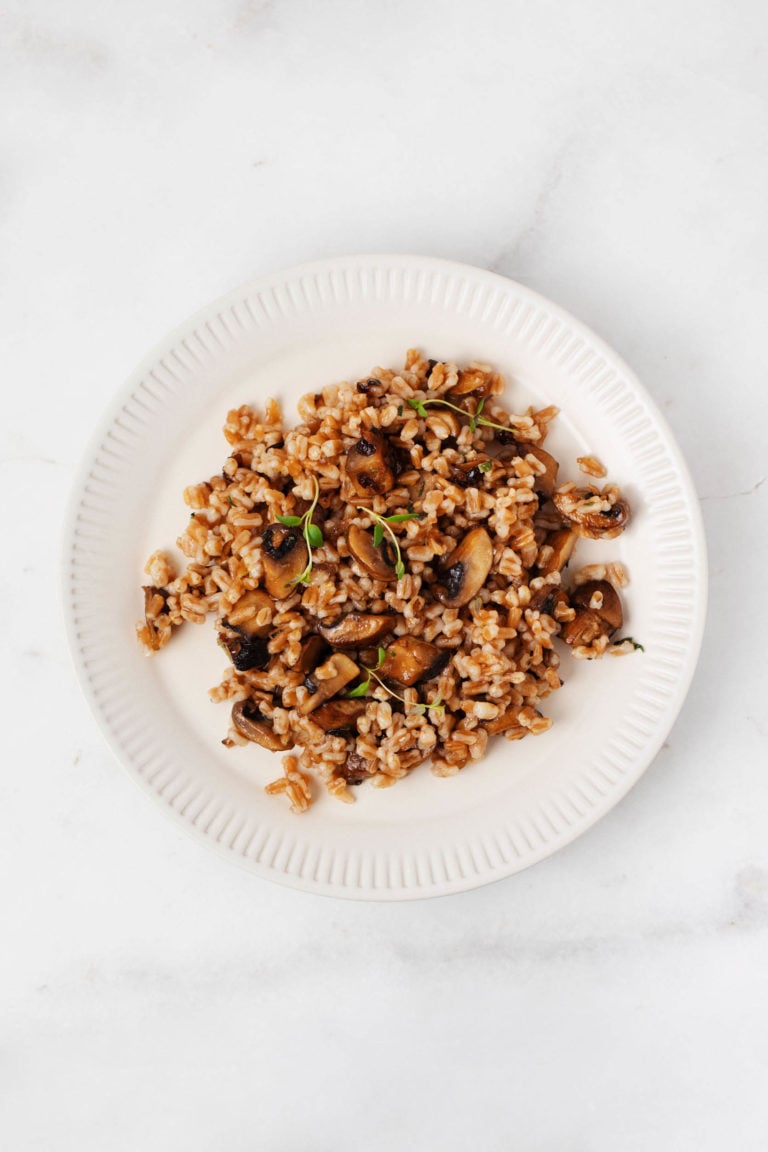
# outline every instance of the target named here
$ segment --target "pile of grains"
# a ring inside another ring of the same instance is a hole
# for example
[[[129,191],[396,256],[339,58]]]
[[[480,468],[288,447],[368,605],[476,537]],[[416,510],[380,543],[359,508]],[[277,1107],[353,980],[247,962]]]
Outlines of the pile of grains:
[[[401,372],[376,368],[368,378],[306,394],[299,403],[300,425],[285,427],[277,401],[268,399],[261,414],[247,404],[228,413],[224,431],[230,450],[221,472],[183,492],[192,515],[177,543],[188,563],[180,576],[165,553],[156,551],[146,564],[145,618],[136,631],[147,652],[159,651],[183,622],[202,624],[211,612],[231,666],[211,696],[231,706],[228,747],[253,742],[283,754],[283,774],[265,790],[284,795],[297,813],[309,808],[317,780],[342,801],[354,799],[351,787],[366,781],[385,788],[429,760],[434,773],[449,777],[482,757],[493,736],[515,741],[551,727],[540,706],[561,684],[556,635],[581,659],[633,650],[634,641],[613,639],[623,623],[620,591],[628,582],[620,564],[591,566],[564,585],[564,573],[580,537],[613,539],[626,527],[630,512],[617,487],[557,483],[558,463],[544,447],[554,406],[512,415],[499,402],[505,382],[489,365],[436,362],[411,349]],[[599,459],[585,455],[578,464],[592,479],[606,476]]]

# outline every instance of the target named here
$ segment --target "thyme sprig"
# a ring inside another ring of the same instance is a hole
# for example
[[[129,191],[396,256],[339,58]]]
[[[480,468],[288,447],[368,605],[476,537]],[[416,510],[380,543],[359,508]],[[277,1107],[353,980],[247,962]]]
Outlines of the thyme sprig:
[[[504,426],[490,420],[482,414],[485,403],[485,396],[478,403],[474,413],[469,412],[441,398],[435,398],[423,400],[412,398],[407,400],[408,405],[416,411],[419,416],[424,417],[428,416],[427,405],[438,405],[449,409],[465,417],[469,417],[469,429],[474,432],[478,425],[495,429],[507,433],[514,431],[514,425]]]
[[[398,538],[392,529],[391,525],[415,519],[421,519],[423,514],[415,512],[400,513],[387,516],[383,516],[369,508],[359,504],[357,508],[368,515],[375,521],[373,535],[373,543],[375,547],[379,547],[383,541],[385,532],[389,535],[394,547],[396,555],[395,573],[399,580],[405,573],[405,567]]]
[[[292,527],[302,526],[302,534],[308,550],[308,562],[303,572],[290,583],[295,584],[309,584],[313,563],[313,549],[322,546],[324,539],[322,530],[312,522],[312,517],[318,502],[320,489],[317,477],[313,475],[314,493],[313,500],[305,513],[301,516],[286,516],[276,515],[276,519],[285,526]]]
[[[391,689],[378,674],[378,670],[382,667],[386,659],[386,649],[378,646],[377,653],[377,663],[375,669],[363,665],[363,669],[367,674],[365,680],[346,694],[350,698],[357,698],[365,696],[369,691],[373,680],[392,698],[397,700],[418,715],[423,715],[429,710],[434,711],[441,719],[444,715],[445,709],[440,693],[432,703],[419,702],[411,703]]]

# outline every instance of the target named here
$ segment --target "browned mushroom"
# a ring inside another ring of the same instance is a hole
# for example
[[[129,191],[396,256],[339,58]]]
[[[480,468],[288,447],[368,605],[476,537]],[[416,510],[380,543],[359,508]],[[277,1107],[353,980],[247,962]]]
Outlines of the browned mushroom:
[[[236,731],[247,740],[257,743],[271,751],[284,751],[290,747],[290,743],[276,733],[270,721],[261,714],[255,701],[250,700],[243,700],[235,703],[232,709],[231,718],[232,724]]]
[[[318,635],[311,635],[302,642],[296,669],[305,674],[312,672],[320,662],[328,650],[328,645],[324,638]]]
[[[307,715],[314,711],[329,699],[338,693],[360,674],[359,666],[342,652],[335,652],[305,681],[311,692],[297,709],[303,715]]]
[[[521,723],[521,719],[524,714],[527,719],[542,715],[528,705],[521,708],[514,708],[509,710],[483,725],[490,735],[504,733],[507,739],[514,740],[522,738],[529,733],[530,729],[525,725]]]
[[[576,617],[564,626],[562,636],[566,643],[571,647],[590,646],[601,636],[611,636],[623,623],[623,614],[620,599],[612,586],[606,581],[589,581],[575,588],[571,594],[571,602],[576,611]]]
[[[239,598],[230,610],[226,618],[226,623],[232,628],[244,635],[263,637],[269,635],[272,628],[271,619],[260,625],[256,622],[258,617],[265,609],[271,612],[274,607],[273,602],[264,590],[256,589],[247,592]]]
[[[357,718],[365,712],[368,701],[360,699],[334,699],[323,704],[312,713],[312,721],[330,735],[347,735],[355,731]]]
[[[563,528],[552,532],[546,537],[545,547],[551,548],[551,552],[543,563],[538,564],[539,571],[543,574],[549,574],[555,571],[561,571],[568,563],[575,547],[577,536],[570,528]]]
[[[471,530],[449,557],[447,566],[443,571],[444,584],[434,586],[433,590],[436,597],[448,607],[459,607],[469,602],[481,589],[490,571],[493,558],[493,546],[487,531],[480,526]]]
[[[420,681],[432,679],[440,673],[450,659],[450,652],[418,638],[406,635],[399,637],[388,647],[385,659],[379,670],[379,676],[395,680],[407,688]]]
[[[569,606],[568,596],[562,587],[546,584],[532,594],[529,607],[556,620],[555,611],[558,605]]]
[[[391,490],[395,483],[397,464],[394,452],[386,437],[377,429],[368,429],[348,451],[346,461],[346,472],[356,492],[361,496],[368,496],[385,493]]]
[[[474,368],[460,370],[457,384],[448,389],[448,394],[454,396],[461,396],[475,393],[480,394],[486,394],[489,388],[489,379],[487,373],[480,369]]]
[[[534,478],[534,490],[542,494],[548,498],[552,497],[555,488],[559,466],[558,461],[548,452],[544,448],[529,442],[506,444],[499,452],[496,458],[501,461],[507,461],[519,457],[524,458],[528,455],[533,455],[545,468],[544,473],[537,473]]]
[[[354,751],[347,756],[345,763],[336,768],[335,773],[350,786],[357,786],[374,774],[374,763]]]
[[[287,527],[279,523],[270,525],[265,531],[262,540],[262,555],[266,588],[275,599],[282,599],[290,595],[295,590],[295,582],[303,573],[307,565],[309,557],[307,546],[299,527]]]
[[[386,537],[378,547],[373,545],[373,534],[356,525],[351,525],[348,530],[347,537],[347,542],[350,553],[365,571],[378,579],[386,581],[393,581],[397,579],[394,561],[394,554]]]
[[[559,512],[571,522],[575,531],[583,537],[595,539],[612,539],[621,534],[629,521],[630,511],[626,501],[618,500],[605,509],[604,504],[609,503],[594,486],[554,492],[553,500]]]
[[[318,630],[323,638],[334,648],[349,649],[360,649],[369,644],[374,644],[393,631],[397,623],[397,617],[393,614],[370,614],[352,611],[330,625],[318,625]]]
[[[451,478],[455,484],[463,488],[472,487],[480,487],[483,483],[484,475],[490,471],[491,466],[486,455],[479,454],[474,459],[451,464],[450,468]]]
[[[571,604],[576,608],[593,610],[610,630],[611,634],[621,628],[623,621],[623,615],[621,601],[614,587],[606,580],[590,580],[576,587],[570,594]]]

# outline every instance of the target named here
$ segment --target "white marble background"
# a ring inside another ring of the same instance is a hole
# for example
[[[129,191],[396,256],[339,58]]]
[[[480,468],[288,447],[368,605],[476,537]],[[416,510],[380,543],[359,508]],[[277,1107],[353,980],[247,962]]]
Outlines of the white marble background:
[[[768,844],[766,616],[768,213],[768,12],[761,0],[352,2],[345,0],[8,1],[0,11],[0,257],[2,540],[2,789],[0,811],[0,1148],[64,1152],[333,1152],[484,1149],[493,1152],[763,1152],[768,1146]],[[629,360],[664,409],[687,455],[701,496],[711,555],[711,610],[701,663],[686,706],[661,755],[628,798],[581,841],[531,871],[476,893],[395,907],[316,899],[261,882],[205,851],[154,810],[113,761],[72,682],[57,599],[58,532],[72,474],[96,415],[145,350],[188,313],[247,278],[307,259],[353,251],[409,251],[453,257],[497,269],[549,295],[595,328]]]

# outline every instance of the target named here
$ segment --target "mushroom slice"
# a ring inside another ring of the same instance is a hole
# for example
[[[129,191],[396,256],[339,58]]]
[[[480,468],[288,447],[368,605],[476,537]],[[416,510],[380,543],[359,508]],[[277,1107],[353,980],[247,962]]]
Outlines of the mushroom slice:
[[[473,460],[451,464],[450,468],[451,478],[454,483],[463,488],[472,487],[478,488],[482,486],[485,472],[490,469],[481,467],[488,464],[489,457],[485,455],[477,455]]]
[[[392,631],[397,623],[397,617],[393,614],[370,614],[353,611],[347,614],[331,625],[318,625],[318,630],[322,637],[334,648],[347,649],[360,649],[369,644],[374,644]]]
[[[529,607],[551,617],[556,620],[555,611],[558,605],[569,606],[568,596],[561,586],[545,585],[532,595]]]
[[[522,738],[530,732],[530,728],[521,723],[521,713],[525,711],[530,714],[531,718],[535,715],[541,715],[527,705],[524,709],[511,709],[483,725],[490,735],[504,733],[507,739],[513,740]]]
[[[359,496],[367,496],[386,493],[394,487],[397,467],[395,455],[385,436],[377,429],[368,429],[348,451],[346,459],[346,473]]]
[[[269,720],[260,713],[256,703],[251,700],[243,700],[235,703],[232,709],[231,717],[232,725],[239,734],[248,740],[257,743],[271,751],[283,751],[292,746],[276,733]]]
[[[262,556],[266,586],[269,593],[276,599],[283,599],[290,595],[294,589],[295,582],[306,568],[309,557],[307,546],[299,527],[287,527],[278,523],[269,526],[265,531],[262,538]]]
[[[450,556],[448,566],[443,570],[444,584],[433,587],[434,595],[447,607],[458,607],[467,603],[480,591],[490,571],[493,558],[493,546],[487,531],[480,526],[470,531]]]
[[[447,390],[448,394],[454,396],[462,396],[475,393],[484,394],[488,391],[490,381],[487,374],[479,368],[468,368],[459,372],[458,383]]]
[[[542,564],[537,565],[540,572],[545,575],[555,571],[561,571],[568,563],[573,552],[577,538],[577,534],[569,528],[563,528],[550,533],[546,539],[546,546],[552,550],[546,561]]]
[[[590,610],[597,614],[603,623],[610,636],[621,627],[623,623],[622,605],[619,596],[611,584],[604,580],[592,580],[578,586],[571,593],[571,604],[578,610]]]
[[[367,701],[358,699],[335,699],[322,704],[312,715],[312,721],[318,725],[326,732],[331,735],[346,736],[356,731],[356,719],[366,711]]]
[[[321,661],[328,649],[328,644],[323,637],[314,634],[303,640],[300,650],[299,658],[296,665],[297,670],[306,674],[312,672]]]
[[[348,755],[344,764],[337,767],[335,771],[338,776],[351,786],[359,785],[375,773],[374,764],[354,751]]]
[[[350,553],[365,571],[378,579],[386,581],[393,581],[397,579],[392,553],[389,543],[385,538],[377,548],[373,543],[373,537],[371,533],[356,525],[351,525],[348,530],[347,537],[347,542]]]
[[[568,622],[563,628],[562,637],[566,644],[572,647],[589,647],[601,636],[606,635],[607,630],[605,625],[597,613],[587,609],[582,609],[577,611],[573,620]]]
[[[589,538],[612,539],[620,535],[628,523],[630,516],[629,505],[622,499],[611,505],[594,486],[555,492],[553,496],[554,503],[559,512],[570,521],[579,535]]]
[[[271,618],[266,624],[258,625],[257,620],[258,616],[266,609],[271,611],[274,607],[273,600],[262,590],[257,589],[247,592],[236,601],[226,618],[226,622],[229,627],[243,635],[253,637],[264,637],[269,635],[272,630]]]
[[[379,670],[379,674],[384,678],[394,679],[404,686],[409,687],[421,680],[430,680],[441,672],[450,658],[450,651],[441,649],[430,643],[412,636],[400,636],[388,647],[385,659]]]
[[[302,715],[308,715],[344,688],[360,674],[359,666],[342,652],[332,653],[327,661],[317,668],[313,676],[307,678],[307,685],[315,690],[297,708]]]
[[[519,457],[523,459],[528,455],[533,455],[545,468],[544,472],[534,476],[534,490],[549,498],[552,498],[557,479],[559,463],[551,454],[538,445],[528,442],[515,443],[505,445],[496,456],[497,460],[504,462]]]
[[[264,668],[269,661],[270,657],[267,638],[260,635],[249,635],[240,629],[229,626],[226,621],[221,621],[217,624],[218,638],[219,645],[226,650],[235,668],[239,671],[247,671],[258,668]]]

